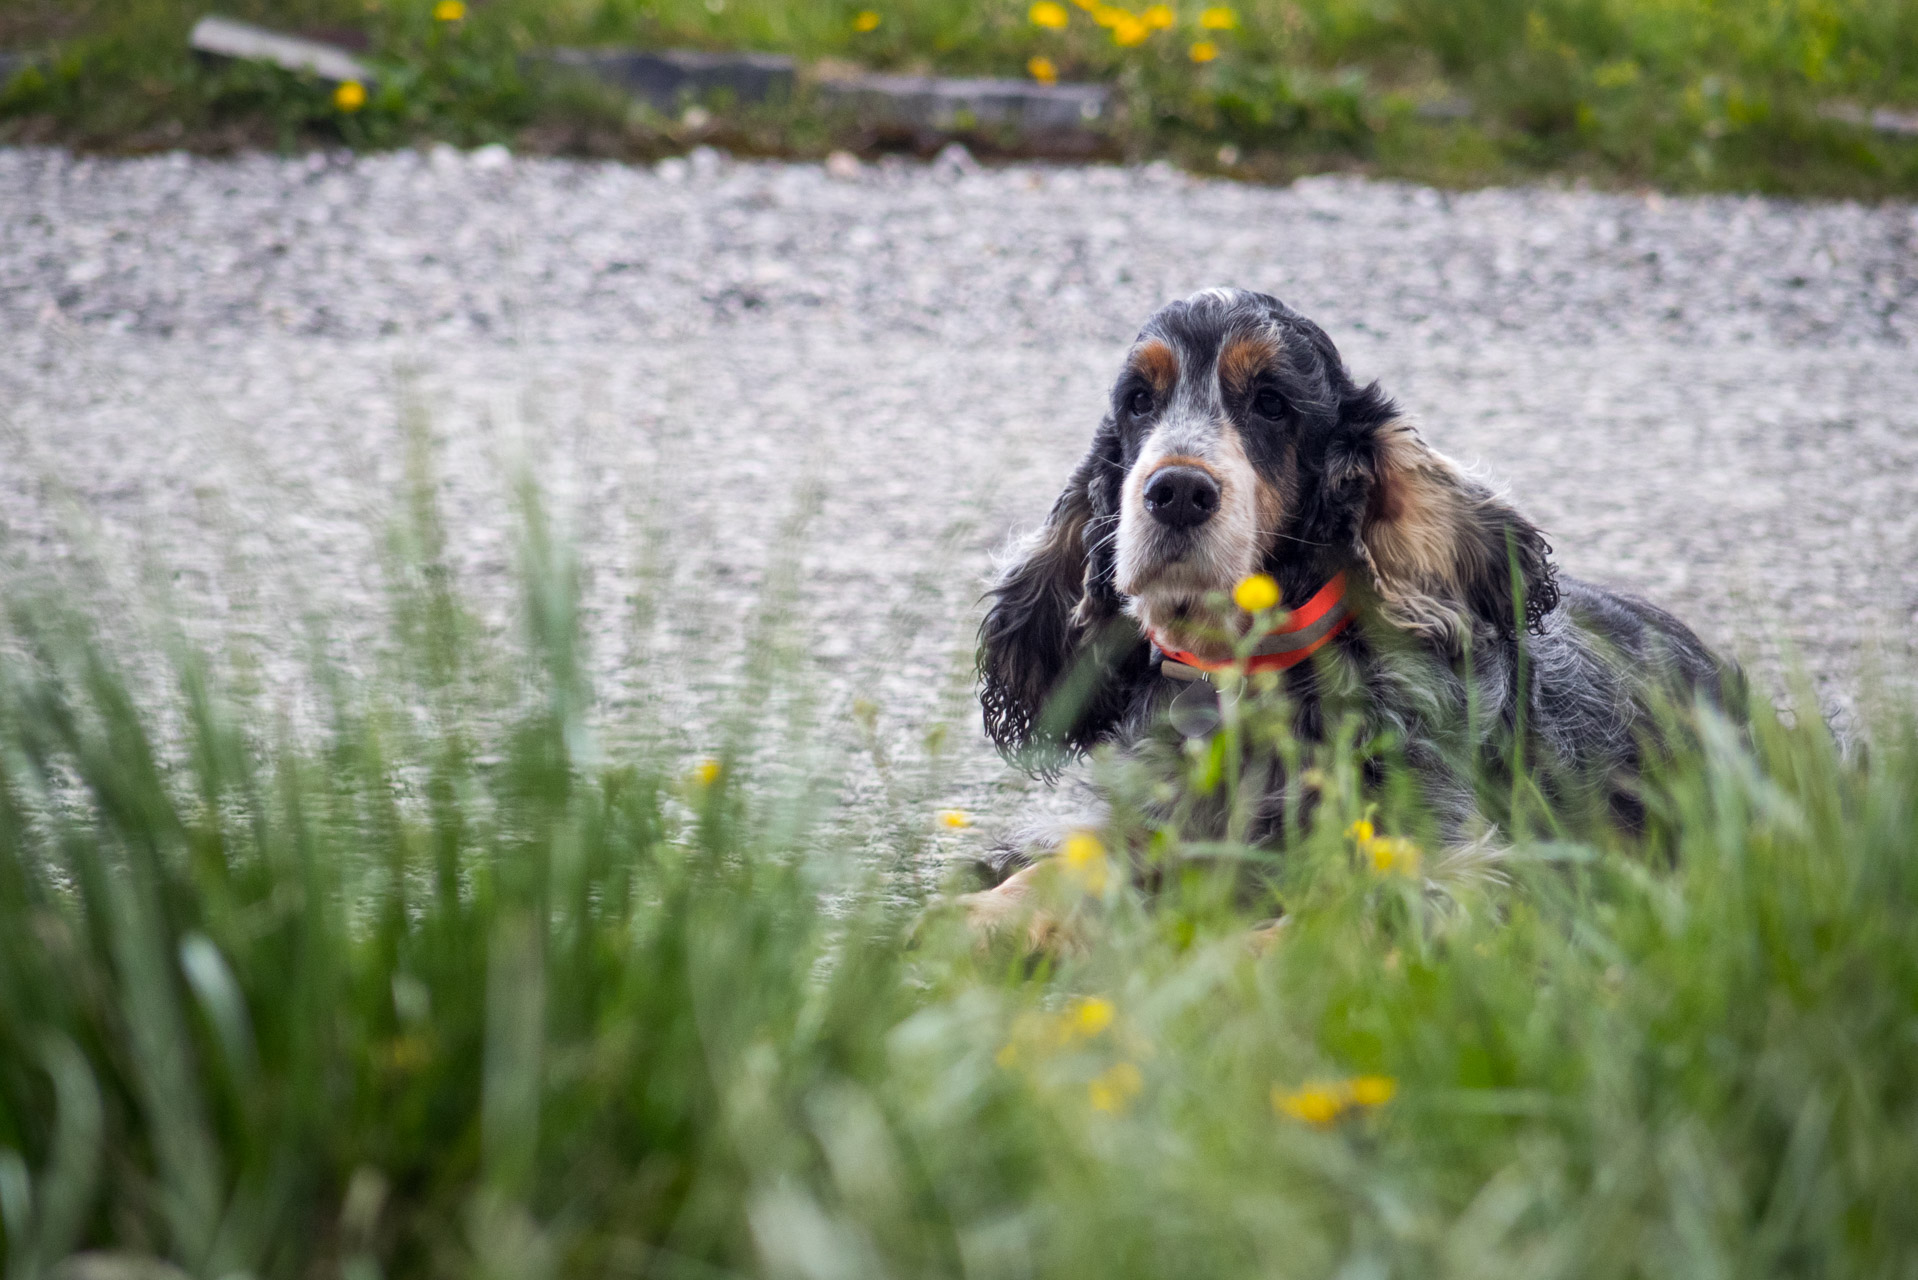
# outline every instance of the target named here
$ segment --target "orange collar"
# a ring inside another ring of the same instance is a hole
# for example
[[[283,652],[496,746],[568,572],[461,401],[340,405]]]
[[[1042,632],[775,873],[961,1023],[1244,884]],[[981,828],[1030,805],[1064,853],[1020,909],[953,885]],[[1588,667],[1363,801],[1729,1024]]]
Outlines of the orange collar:
[[[1155,634],[1147,634],[1164,655],[1163,672],[1175,679],[1191,680],[1202,674],[1238,669],[1254,672],[1282,670],[1297,665],[1326,644],[1349,624],[1352,615],[1345,599],[1346,576],[1341,571],[1300,607],[1283,614],[1283,624],[1265,635],[1249,658],[1217,663],[1169,646]]]

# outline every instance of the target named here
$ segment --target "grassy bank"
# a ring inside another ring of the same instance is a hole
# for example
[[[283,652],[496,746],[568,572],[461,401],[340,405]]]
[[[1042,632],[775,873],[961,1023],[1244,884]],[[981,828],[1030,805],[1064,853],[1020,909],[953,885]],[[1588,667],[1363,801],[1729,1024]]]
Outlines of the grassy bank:
[[[819,109],[808,93],[781,108],[727,109],[697,127],[540,71],[522,56],[545,46],[609,44],[768,50],[872,68],[1108,81],[1119,88],[1126,111],[1106,143],[1110,156],[1168,155],[1188,164],[1269,179],[1332,166],[1460,184],[1566,175],[1611,184],[1873,196],[1918,193],[1918,144],[1831,118],[1833,110],[1918,104],[1918,6],[1911,0],[1700,0],[1392,0],[1253,0],[1232,6],[869,0],[800,5],[769,0],[497,0],[445,7],[432,0],[231,0],[220,12],[364,46],[382,81],[365,103],[343,111],[326,87],[260,68],[199,66],[185,50],[185,32],[205,7],[182,0],[0,0],[0,47],[35,52],[40,62],[0,94],[0,141],[58,141],[108,149],[507,142],[526,149],[648,158],[706,141],[749,153],[819,155],[838,145],[871,150],[884,142]]]
[[[169,688],[139,690],[57,597],[10,596],[0,683],[0,1219],[7,1277],[39,1277],[75,1248],[160,1256],[196,1276],[1268,1276],[1898,1276],[1918,1249],[1918,858],[1918,741],[1909,718],[1888,717],[1868,750],[1842,755],[1816,717],[1708,732],[1654,779],[1650,846],[1623,850],[1603,834],[1541,827],[1496,864],[1438,854],[1405,797],[1368,811],[1350,751],[1319,758],[1325,817],[1267,872],[1270,892],[1242,903],[1195,863],[1152,905],[1135,898],[1102,850],[1147,835],[1161,858],[1262,856],[1127,826],[1079,842],[1053,890],[1077,941],[1036,969],[1009,951],[983,953],[841,845],[825,778],[785,751],[777,774],[755,769],[771,736],[751,693],[783,677],[757,670],[713,760],[604,754],[595,741],[565,558],[531,537],[516,642],[476,639],[424,506],[392,588],[399,635],[365,682],[323,671],[307,728],[220,686],[210,662],[182,650]],[[1208,752],[1181,764],[1193,787],[1231,787],[1230,757]],[[938,818],[906,815],[888,840],[905,857]],[[1281,905],[1292,923],[1261,953],[1246,930]]]

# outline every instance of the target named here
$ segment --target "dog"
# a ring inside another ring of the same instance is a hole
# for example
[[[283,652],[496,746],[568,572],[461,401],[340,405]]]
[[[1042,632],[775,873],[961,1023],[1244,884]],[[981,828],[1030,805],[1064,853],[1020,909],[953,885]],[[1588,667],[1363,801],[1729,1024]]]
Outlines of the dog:
[[[1484,841],[1496,826],[1479,803],[1486,770],[1523,768],[1556,806],[1589,806],[1630,831],[1646,817],[1635,781],[1672,708],[1728,698],[1737,675],[1677,619],[1647,602],[1557,573],[1544,533],[1499,493],[1433,448],[1377,384],[1358,385],[1325,331],[1272,296],[1216,288],[1167,305],[1148,320],[1127,355],[1104,418],[1042,526],[1016,549],[990,589],[976,660],[985,731],[1005,756],[1036,774],[1054,776],[1065,761],[1103,743],[1162,756],[1219,722],[1218,698],[1247,674],[1282,698],[1298,741],[1323,744],[1341,715],[1357,719],[1359,743],[1389,737],[1448,845]],[[1022,899],[1050,841],[1034,836],[1005,843],[987,861],[998,889],[973,896],[975,916],[1003,916]],[[1268,761],[1245,839],[1269,845],[1281,841],[1287,818],[1284,768]],[[1231,597],[1246,582],[1283,607],[1251,614]],[[1368,759],[1365,777],[1376,786],[1385,763]]]

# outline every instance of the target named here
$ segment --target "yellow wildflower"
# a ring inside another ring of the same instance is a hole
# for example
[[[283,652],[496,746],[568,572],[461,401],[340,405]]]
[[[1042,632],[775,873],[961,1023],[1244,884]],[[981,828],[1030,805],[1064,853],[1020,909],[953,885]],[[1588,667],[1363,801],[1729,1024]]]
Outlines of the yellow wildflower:
[[[1106,888],[1110,867],[1104,846],[1096,835],[1088,831],[1079,831],[1068,838],[1062,851],[1062,859],[1069,874],[1092,894],[1102,894]]]
[[[1114,42],[1122,47],[1134,47],[1143,43],[1150,34],[1150,29],[1144,21],[1137,16],[1127,13],[1117,20],[1112,26],[1112,37]]]
[[[1034,80],[1041,84],[1052,85],[1057,83],[1058,75],[1056,67],[1052,60],[1042,55],[1036,55],[1027,62],[1027,70]]]
[[[1117,25],[1121,20],[1131,17],[1130,13],[1125,9],[1101,3],[1086,6],[1097,24],[1108,29]]]
[[[1328,1127],[1352,1108],[1376,1108],[1389,1102],[1396,1094],[1396,1081],[1391,1077],[1379,1075],[1363,1075],[1340,1081],[1309,1081],[1298,1089],[1288,1091],[1275,1084],[1270,1095],[1275,1111],[1320,1128]]]
[[[1297,1090],[1286,1091],[1275,1085],[1271,1095],[1272,1105],[1276,1111],[1317,1127],[1327,1127],[1337,1120],[1345,1108],[1345,1092],[1337,1083],[1323,1082],[1309,1082]]]
[[[1238,26],[1238,16],[1232,8],[1220,6],[1205,9],[1201,14],[1199,20],[1200,27],[1207,30],[1229,30]]]
[[[1373,870],[1381,874],[1396,872],[1409,876],[1417,876],[1421,855],[1415,843],[1403,837],[1383,837],[1363,841],[1362,847],[1369,857]]]
[[[1136,1065],[1129,1062],[1120,1062],[1090,1081],[1088,1087],[1089,1098],[1093,1109],[1114,1114],[1121,1111],[1143,1090],[1143,1077]]]
[[[1114,1006],[1110,1001],[1100,997],[1084,997],[1074,1001],[1069,1010],[1071,1028],[1079,1037],[1089,1039],[1101,1033],[1112,1024],[1115,1014]]]
[[[971,818],[965,811],[957,809],[946,809],[938,812],[937,819],[943,826],[954,829],[962,829],[971,826]]]
[[[350,80],[339,84],[333,95],[334,104],[340,112],[351,113],[360,110],[367,102],[367,91],[362,83]]]
[[[1057,30],[1066,28],[1069,21],[1069,14],[1064,5],[1050,0],[1043,0],[1034,4],[1029,11],[1029,20],[1035,25],[1049,29]]]
[[[1176,17],[1172,8],[1165,4],[1154,4],[1145,9],[1140,15],[1141,20],[1151,29],[1166,29],[1175,25]]]
[[[1390,1101],[1396,1092],[1396,1082],[1392,1077],[1377,1075],[1364,1075],[1352,1079],[1347,1086],[1351,1102],[1362,1107],[1379,1107]]]
[[[1280,594],[1276,582],[1268,574],[1254,573],[1241,580],[1235,588],[1233,594],[1234,602],[1242,609],[1249,613],[1256,613],[1273,607],[1279,602]]]
[[[703,787],[710,786],[717,781],[721,773],[721,764],[716,758],[707,757],[701,759],[694,764],[690,776],[694,782]]]
[[[432,16],[436,21],[447,23],[461,21],[466,15],[466,6],[463,0],[438,0],[433,9]]]
[[[1016,1043],[1009,1040],[1005,1045],[1000,1048],[995,1055],[995,1063],[1002,1068],[1009,1069],[1017,1064],[1019,1055]]]
[[[1350,825],[1345,833],[1348,838],[1352,839],[1362,846],[1367,844],[1374,839],[1375,831],[1372,823],[1365,819],[1359,819]]]
[[[1219,54],[1219,47],[1212,41],[1202,40],[1191,45],[1189,51],[1189,57],[1192,62],[1203,64],[1216,59]]]
[[[870,10],[860,11],[854,18],[852,24],[854,30],[863,33],[874,31],[881,25],[882,17],[878,12]]]

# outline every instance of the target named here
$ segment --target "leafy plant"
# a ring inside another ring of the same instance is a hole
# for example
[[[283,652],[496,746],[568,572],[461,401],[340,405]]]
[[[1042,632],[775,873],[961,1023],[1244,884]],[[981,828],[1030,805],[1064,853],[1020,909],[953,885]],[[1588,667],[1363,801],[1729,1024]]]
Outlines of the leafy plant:
[[[1018,945],[979,949],[955,912],[923,907],[846,848],[819,796],[825,759],[757,771],[778,664],[751,674],[717,755],[699,762],[598,747],[567,557],[529,499],[518,641],[493,649],[468,619],[422,470],[393,544],[397,656],[368,684],[321,671],[326,711],[304,735],[221,688],[207,659],[181,651],[170,690],[138,692],[90,627],[55,595],[12,594],[0,680],[0,1227],[8,1276],[41,1276],[76,1248],[162,1256],[193,1275],[982,1275],[1891,1275],[1914,1251],[1918,1094],[1909,1066],[1918,1010],[1918,733],[1902,708],[1848,755],[1813,716],[1759,715],[1746,733],[1711,717],[1651,781],[1649,847],[1533,813],[1528,835],[1500,848],[1434,848],[1412,792],[1361,790],[1362,760],[1391,746],[1347,741],[1313,755],[1287,736],[1283,709],[1252,698],[1208,744],[1152,765],[1102,764],[1121,801],[1111,828],[1075,836],[1042,893],[1060,945],[1034,965]],[[1281,856],[1235,843],[1233,830],[1148,821],[1135,801],[1168,780],[1232,814],[1242,766],[1275,751],[1321,799]],[[1163,883],[1151,900],[1132,889],[1121,856],[1151,859]],[[936,819],[904,811],[891,839],[909,849]],[[1282,907],[1288,924],[1263,944],[1251,927]]]

